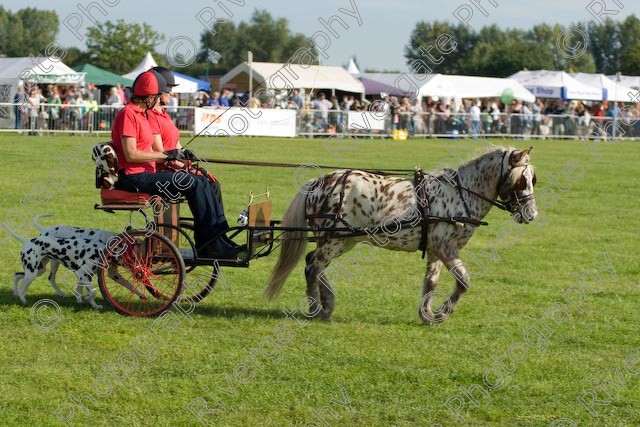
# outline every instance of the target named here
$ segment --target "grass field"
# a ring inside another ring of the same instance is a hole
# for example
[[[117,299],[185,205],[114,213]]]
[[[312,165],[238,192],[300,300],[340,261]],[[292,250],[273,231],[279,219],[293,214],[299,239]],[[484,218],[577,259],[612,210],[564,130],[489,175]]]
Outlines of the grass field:
[[[306,292],[301,263],[274,304],[261,295],[276,256],[256,260],[249,269],[223,269],[223,283],[189,315],[175,311],[160,319],[121,317],[107,306],[101,312],[75,304],[75,297],[58,298],[44,276],[36,280],[28,291],[26,308],[12,294],[13,273],[19,270],[19,242],[0,230],[0,367],[0,424],[4,426],[47,426],[64,425],[85,426],[263,426],[592,426],[640,426],[640,372],[638,227],[640,146],[635,142],[580,144],[576,141],[535,141],[532,159],[537,168],[539,220],[529,225],[516,225],[505,212],[493,210],[486,219],[491,225],[480,229],[461,254],[472,272],[473,287],[465,294],[453,316],[442,324],[424,327],[416,316],[425,264],[420,255],[377,250],[371,257],[334,265],[336,309],[332,323],[306,322],[299,303]],[[33,137],[2,134],[0,141],[1,218],[23,235],[35,236],[37,231],[27,224],[34,214],[49,212],[56,216],[41,220],[46,226],[58,223],[120,230],[130,221],[127,214],[112,215],[92,209],[99,196],[93,185],[93,168],[88,149],[100,139],[81,137]],[[359,141],[304,139],[246,139],[224,140],[197,139],[191,148],[204,157],[394,168],[454,166],[485,142],[455,140]],[[271,188],[275,218],[280,218],[302,178],[291,169],[218,165],[209,167],[222,181],[228,218],[233,221],[246,204],[248,192]],[[443,270],[439,289],[449,292],[454,280]],[[527,147],[531,141],[494,140],[495,144]],[[59,316],[53,306],[34,305],[46,298],[60,306]]]

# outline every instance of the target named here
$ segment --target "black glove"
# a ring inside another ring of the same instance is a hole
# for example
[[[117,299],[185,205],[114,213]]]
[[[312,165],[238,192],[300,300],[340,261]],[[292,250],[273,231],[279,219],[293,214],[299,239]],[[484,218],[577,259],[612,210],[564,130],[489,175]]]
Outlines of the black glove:
[[[164,160],[167,161],[180,161],[185,160],[188,158],[185,154],[185,150],[179,149],[172,149],[174,150],[169,150],[162,152],[168,157]]]
[[[195,161],[199,160],[195,153],[188,149],[184,149],[183,151],[186,160]]]

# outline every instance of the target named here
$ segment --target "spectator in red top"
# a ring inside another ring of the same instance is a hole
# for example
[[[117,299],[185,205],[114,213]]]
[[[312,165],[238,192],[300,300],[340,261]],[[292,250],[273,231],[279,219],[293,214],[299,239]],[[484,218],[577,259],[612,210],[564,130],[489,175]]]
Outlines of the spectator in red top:
[[[186,197],[194,218],[194,235],[199,257],[222,259],[235,259],[243,248],[230,245],[224,233],[229,227],[223,211],[214,194],[206,178],[190,174],[165,172],[156,172],[156,161],[166,161],[181,160],[185,158],[184,150],[172,150],[163,153],[159,137],[155,139],[146,114],[156,105],[166,82],[159,73],[151,70],[139,75],[134,82],[132,96],[123,109],[116,115],[112,129],[112,142],[119,158],[119,178],[116,187],[121,190],[157,195],[169,200],[176,200],[182,196]]]

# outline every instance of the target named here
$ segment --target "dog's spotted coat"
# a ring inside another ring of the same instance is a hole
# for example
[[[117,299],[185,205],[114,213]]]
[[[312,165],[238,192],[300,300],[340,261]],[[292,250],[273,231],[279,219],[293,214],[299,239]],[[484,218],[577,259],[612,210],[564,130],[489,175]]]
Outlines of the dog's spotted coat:
[[[34,217],[34,225],[40,230],[41,234],[33,239],[27,239],[17,235],[5,225],[3,225],[14,237],[23,242],[24,246],[20,253],[20,257],[24,271],[14,275],[13,293],[26,305],[25,293],[33,280],[45,272],[47,264],[51,261],[51,268],[49,280],[55,291],[60,296],[66,296],[57,284],[55,278],[58,267],[61,264],[73,272],[77,281],[75,294],[77,302],[88,301],[93,308],[102,308],[93,300],[96,293],[92,285],[92,279],[99,269],[104,267],[105,250],[108,240],[114,238],[118,235],[109,231],[67,226],[40,227],[37,219],[51,215],[45,214]],[[109,270],[110,276],[116,280],[123,280],[116,272]],[[85,288],[89,294],[83,298],[81,293]],[[127,286],[127,282],[122,285]]]

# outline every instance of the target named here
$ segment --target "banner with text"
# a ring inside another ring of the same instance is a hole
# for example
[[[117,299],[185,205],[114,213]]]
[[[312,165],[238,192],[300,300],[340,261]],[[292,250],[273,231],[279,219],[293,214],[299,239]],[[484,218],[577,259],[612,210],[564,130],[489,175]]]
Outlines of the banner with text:
[[[369,131],[385,131],[385,126],[386,116],[383,112],[367,111],[362,112],[354,111],[348,111],[348,126],[349,132],[356,132],[360,131],[365,133]]]
[[[197,135],[204,130],[203,135],[220,136],[269,136],[296,137],[296,110],[278,109],[250,109],[242,107],[228,109],[200,108],[195,108],[195,131]]]

